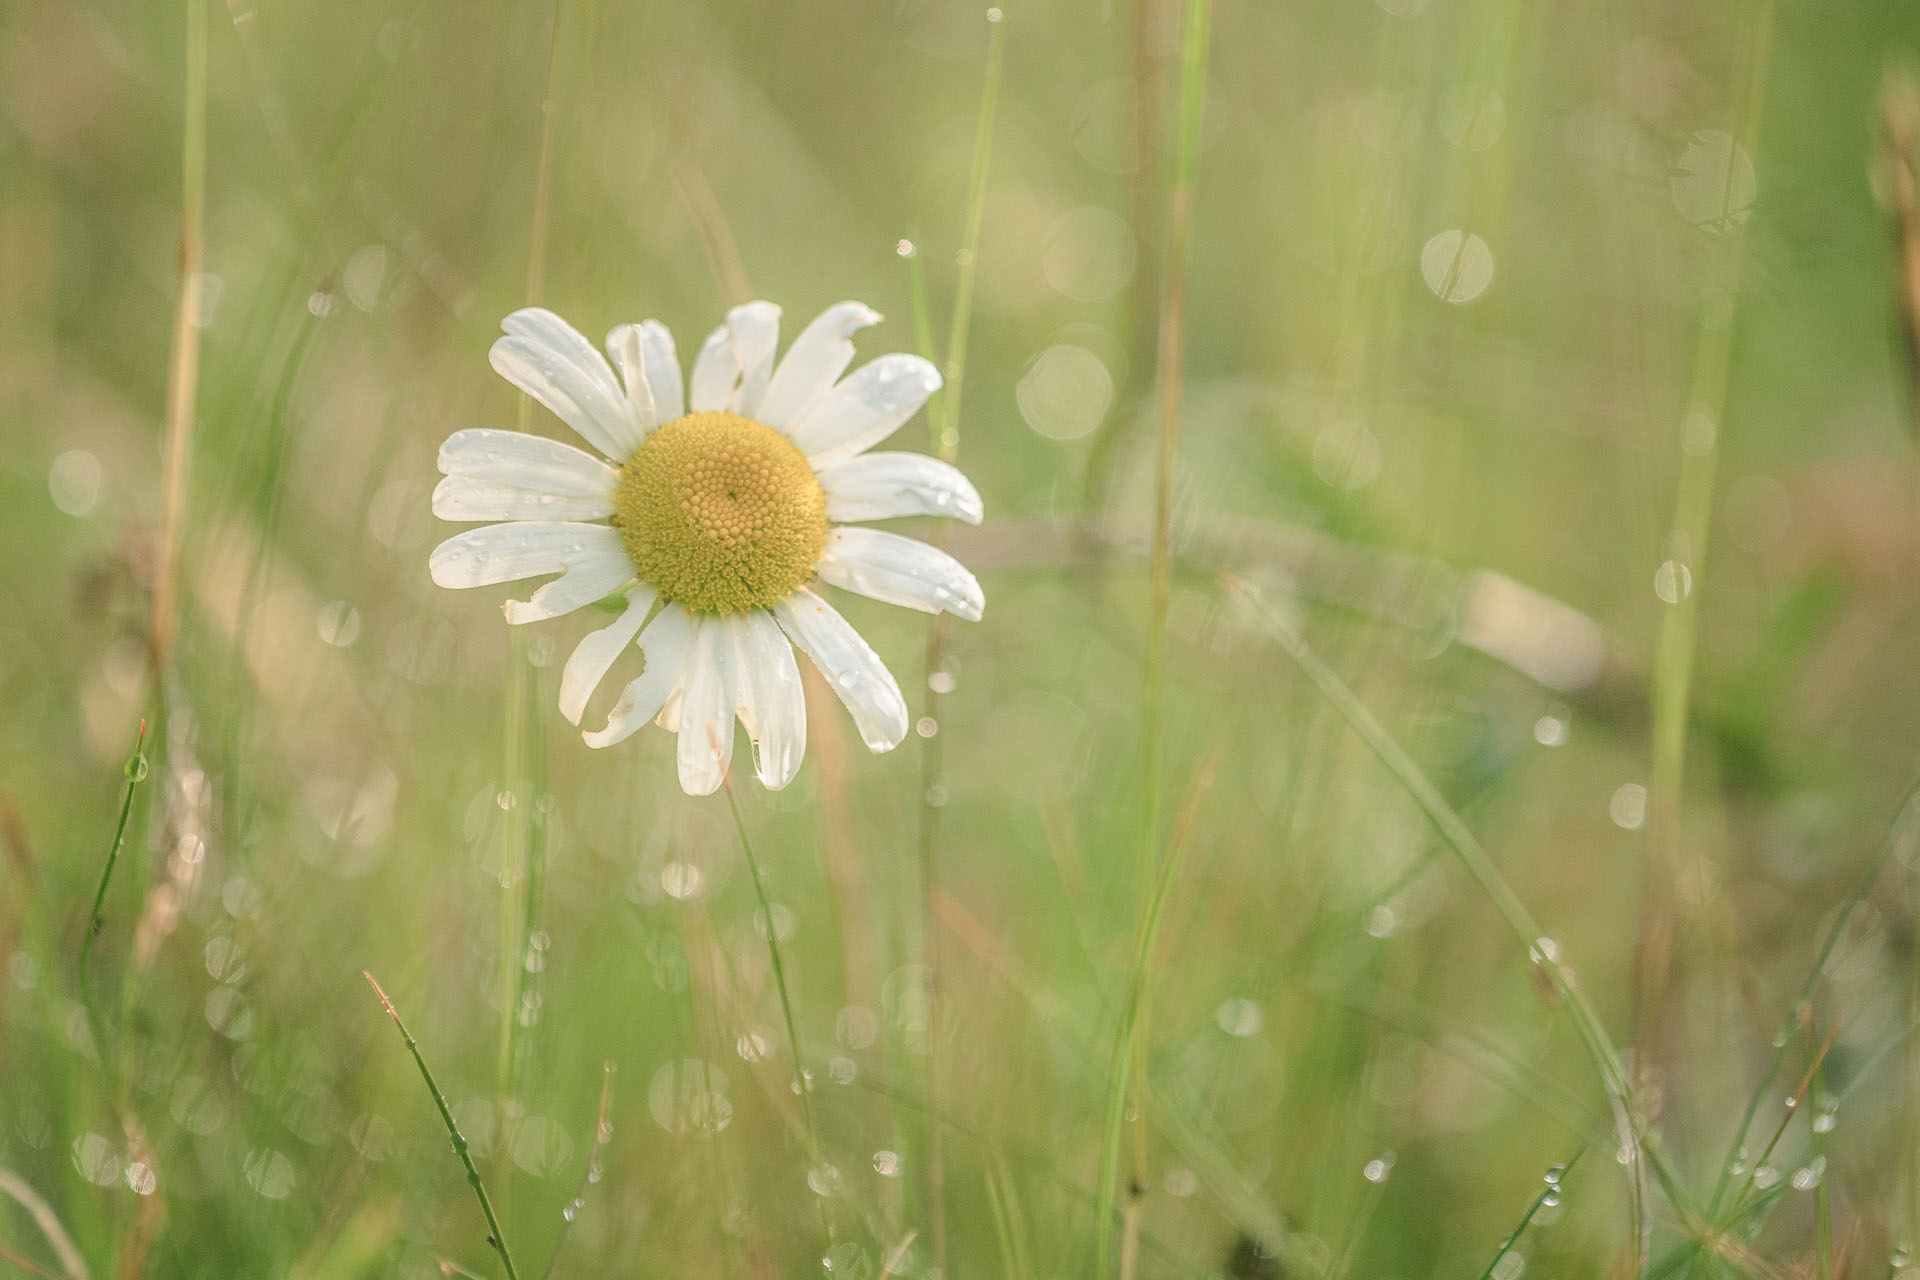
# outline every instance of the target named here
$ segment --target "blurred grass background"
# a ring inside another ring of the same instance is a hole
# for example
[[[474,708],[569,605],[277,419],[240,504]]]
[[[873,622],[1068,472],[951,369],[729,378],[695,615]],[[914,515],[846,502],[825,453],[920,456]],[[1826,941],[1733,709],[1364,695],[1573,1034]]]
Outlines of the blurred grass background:
[[[558,666],[588,618],[506,634],[493,592],[436,592],[425,576],[436,446],[456,428],[515,425],[518,398],[484,361],[500,316],[526,301],[544,118],[550,130],[542,299],[587,332],[657,315],[688,350],[744,290],[783,304],[790,334],[824,304],[857,296],[890,315],[865,351],[914,348],[908,240],[945,342],[989,28],[972,3],[509,4],[491,0],[209,5],[205,270],[177,640],[157,682],[148,656],[179,215],[186,26],[180,5],[6,0],[0,20],[0,957],[0,1272],[70,1274],[41,1219],[98,1275],[493,1275],[483,1224],[436,1115],[360,971],[377,974],[420,1039],[494,1193],[523,1275],[558,1274],[798,1275],[819,1264],[824,1191],[835,1275],[1089,1275],[1108,1070],[1142,894],[1140,726],[1158,331],[1181,15],[1171,1],[1008,6],[959,455],[990,515],[952,543],[987,585],[987,621],[949,630],[932,779],[921,739],[874,759],[820,706],[799,782],[741,798],[771,886],[828,1165],[811,1172],[752,890],[722,801],[680,795],[663,734],[590,753],[554,711]],[[1655,1198],[1654,1265],[1668,1274],[1892,1275],[1913,1226],[1914,862],[1904,845],[1846,915],[1916,764],[1914,446],[1887,210],[1901,168],[1876,151],[1884,76],[1912,55],[1913,12],[1899,3],[1512,4],[1509,0],[1215,5],[1189,290],[1161,813],[1190,824],[1154,967],[1141,1276],[1621,1275],[1635,1254],[1599,1082],[1539,973],[1409,800],[1216,576],[1228,570],[1310,637],[1477,831],[1629,1055],[1639,1111],[1677,1178]],[[77,961],[140,718],[154,734],[90,970],[105,1046],[90,1028]],[[918,705],[928,689],[924,618],[844,600]],[[923,967],[917,830],[939,813],[939,991]],[[931,1247],[927,1056],[938,1055],[947,1257]],[[1839,942],[1771,1074],[1774,1039],[1835,923]],[[1662,776],[1651,709],[1663,701],[1687,728],[1683,771]],[[1509,1254],[1493,1261],[1556,1165],[1586,1153]],[[606,1062],[616,1066],[599,1177],[587,1179]],[[1730,1153],[1750,1193],[1708,1212]],[[1764,1098],[1745,1154],[1735,1135],[1755,1090]],[[897,447],[928,448],[923,414]]]

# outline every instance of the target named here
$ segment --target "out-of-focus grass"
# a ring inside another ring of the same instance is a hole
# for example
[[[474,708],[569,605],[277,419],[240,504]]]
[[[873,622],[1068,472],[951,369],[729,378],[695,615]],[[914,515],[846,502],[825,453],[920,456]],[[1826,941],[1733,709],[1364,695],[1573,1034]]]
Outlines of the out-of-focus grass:
[[[1590,1149],[1492,1273],[1614,1274],[1630,1255],[1623,1178],[1593,1067],[1526,956],[1405,794],[1217,578],[1231,570],[1311,641],[1475,831],[1624,1047],[1642,1122],[1676,1185],[1653,1187],[1654,1259],[1675,1274],[1881,1273],[1915,1222],[1900,1162],[1915,963],[1912,853],[1903,841],[1844,928],[1802,1019],[1788,1019],[1825,935],[1885,836],[1915,766],[1912,445],[1884,222],[1867,179],[1881,76],[1915,35],[1904,7],[1777,4],[1764,47],[1749,4],[1537,6],[1441,0],[1278,6],[1218,0],[1198,172],[1169,626],[1162,813],[1215,761],[1155,953],[1141,1275],[1477,1275],[1538,1199],[1546,1170]],[[484,362],[498,318],[523,300],[548,68],[552,137],[544,299],[589,332],[655,314],[691,346],[745,280],[799,323],[844,296],[888,312],[868,351],[915,347],[903,236],[917,242],[941,330],[953,292],[987,32],[981,8],[948,4],[670,5],[448,3],[212,5],[202,360],[177,639],[163,689],[148,668],[182,127],[182,6],[15,0],[0,12],[0,422],[0,1188],[0,1260],[61,1271],[39,1203],[96,1274],[422,1276],[495,1261],[438,1117],[358,973],[377,973],[432,1059],[525,1274],[554,1273],[803,1274],[821,1251],[801,1113],[753,893],[722,801],[681,796],[662,734],[590,753],[554,712],[555,664],[589,623],[574,617],[533,629],[518,671],[491,592],[439,593],[426,580],[434,449],[455,428],[513,425],[517,399]],[[988,587],[987,621],[951,628],[939,715],[942,987],[930,1017],[919,943],[917,744],[871,759],[822,714],[796,785],[741,797],[773,901],[826,1160],[836,1275],[926,1274],[925,1054],[940,1053],[949,1274],[1063,1277],[1091,1269],[1107,1073],[1139,914],[1140,700],[1153,470],[1153,379],[1179,6],[1006,6],[1007,53],[982,230],[960,460],[988,498],[989,522],[952,540]],[[1683,784],[1655,916],[1673,925],[1663,994],[1639,1008],[1655,637],[1683,587],[1699,617]],[[1707,435],[1718,472],[1705,562],[1669,537],[1703,330],[1729,335],[1725,399]],[[163,711],[90,964],[107,1052],[81,1004],[79,957],[137,720]],[[919,701],[925,620],[843,602]],[[503,874],[545,844],[531,946],[503,956]],[[1744,1157],[1722,1195],[1724,1157],[1790,1021]],[[600,1178],[587,1181],[605,1062],[618,1066]],[[512,1060],[501,1070],[501,1001],[518,998]],[[1780,1107],[1832,1037],[1797,1115]],[[1708,1263],[1686,1234],[1729,1227]]]

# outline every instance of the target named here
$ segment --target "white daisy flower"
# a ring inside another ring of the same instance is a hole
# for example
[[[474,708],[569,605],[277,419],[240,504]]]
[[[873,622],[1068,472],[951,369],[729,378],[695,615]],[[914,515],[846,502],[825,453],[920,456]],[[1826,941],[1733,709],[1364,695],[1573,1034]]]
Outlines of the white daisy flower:
[[[910,714],[899,687],[876,653],[816,590],[816,580],[886,602],[978,621],[985,605],[978,581],[956,559],[925,543],[857,524],[913,514],[981,521],[981,497],[957,468],[921,454],[871,451],[916,412],[942,383],[933,365],[915,354],[885,354],[842,378],[855,353],[850,336],[881,317],[857,301],[832,305],[801,332],[775,367],[780,308],[763,300],[735,307],[703,343],[684,389],[672,336],[657,320],[618,326],[606,338],[607,361],[581,334],[552,312],[531,307],[509,315],[489,357],[496,371],[554,412],[605,458],[551,439],[502,430],[458,430],[441,447],[433,512],[447,521],[499,521],[451,537],[430,554],[430,573],[440,587],[469,588],[558,573],[527,599],[504,604],[511,625],[557,617],[619,592],[627,602],[619,619],[582,639],[563,668],[558,706],[574,725],[618,655],[630,644],[643,650],[645,669],[622,692],[605,728],[584,732],[590,747],[609,747],[653,720],[678,735],[678,772],[688,794],[713,793],[729,767],[736,715],[750,735],[757,777],[774,790],[793,780],[805,750],[805,708],[794,646],[806,653],[847,708],[869,749],[884,753],[905,738]]]

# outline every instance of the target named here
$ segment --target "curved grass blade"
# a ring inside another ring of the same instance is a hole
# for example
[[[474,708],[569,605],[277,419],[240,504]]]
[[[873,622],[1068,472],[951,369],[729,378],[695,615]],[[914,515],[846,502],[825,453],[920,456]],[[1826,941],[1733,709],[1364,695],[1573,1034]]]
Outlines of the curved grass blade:
[[[466,1172],[469,1184],[473,1188],[489,1230],[488,1242],[501,1259],[508,1280],[519,1280],[492,1202],[470,1154],[468,1142],[459,1129],[444,1095],[438,1087],[414,1038],[408,1030],[392,1002],[370,972],[363,971],[363,976],[373,989],[401,1035],[420,1072],[446,1128],[452,1145]]]

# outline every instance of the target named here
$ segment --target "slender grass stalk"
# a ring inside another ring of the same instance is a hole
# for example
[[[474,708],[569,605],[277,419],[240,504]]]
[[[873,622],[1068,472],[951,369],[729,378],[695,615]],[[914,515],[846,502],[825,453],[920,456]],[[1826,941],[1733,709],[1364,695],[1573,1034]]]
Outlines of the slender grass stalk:
[[[231,843],[237,847],[248,825],[240,784],[243,756],[241,745],[249,719],[250,702],[240,695],[241,675],[252,640],[255,616],[268,582],[269,550],[275,538],[285,489],[284,478],[289,404],[312,340],[318,328],[319,317],[308,310],[282,366],[267,416],[267,441],[261,483],[267,494],[267,505],[258,529],[241,598],[233,641],[227,658],[225,686],[235,705],[226,717],[225,752],[226,784],[222,790],[225,824]]]
[[[1821,1123],[1824,1114],[1820,1109],[1826,1102],[1824,1078],[1820,1067],[1815,1068],[1813,1094],[1816,1113],[1810,1123],[1810,1145],[1813,1164],[1819,1175],[1815,1188],[1816,1280],[1829,1280],[1832,1275],[1832,1218],[1829,1180],[1826,1173],[1828,1139]]]
[[[1736,1221],[1748,1210],[1747,1196],[1756,1186],[1760,1169],[1768,1163],[1794,1117],[1799,1113],[1826,1057],[1837,1037],[1839,1026],[1837,1021],[1824,1042],[1820,1045],[1799,1084],[1786,1101],[1782,1116],[1760,1154],[1748,1167],[1744,1181],[1729,1213],[1729,1222]]]
[[[174,310],[166,398],[162,472],[162,521],[157,557],[149,658],[157,678],[164,671],[177,623],[180,554],[188,500],[188,475],[192,446],[199,366],[200,330],[198,321],[202,308],[206,174],[206,137],[208,62],[206,0],[185,0],[185,73],[181,168],[181,219],[178,244],[176,305]]]
[[[489,1230],[488,1241],[500,1258],[508,1280],[517,1280],[517,1272],[493,1205],[469,1150],[468,1141],[461,1132],[442,1091],[438,1087],[417,1043],[389,998],[370,972],[363,971],[363,975],[376,994],[398,1030],[426,1085],[447,1131],[454,1151],[461,1162],[478,1201]]]
[[[1182,31],[1179,119],[1172,180],[1164,285],[1160,303],[1157,372],[1159,414],[1154,521],[1149,577],[1149,610],[1142,691],[1140,873],[1147,876],[1162,858],[1159,825],[1164,746],[1162,725],[1169,607],[1172,575],[1171,528],[1182,389],[1185,313],[1200,132],[1211,27],[1211,0],[1187,0]],[[1106,1277],[1120,1125],[1131,1112],[1132,1140],[1122,1230],[1120,1276],[1131,1280],[1137,1266],[1139,1221],[1146,1189],[1149,1007],[1143,965],[1147,962],[1164,888],[1157,884],[1143,916],[1119,1051],[1128,1060],[1111,1073],[1096,1216],[1096,1277]]]
[[[0,1166],[0,1195],[5,1195],[17,1202],[40,1230],[57,1258],[67,1280],[88,1280],[89,1272],[85,1261],[69,1234],[48,1202],[31,1186],[10,1170]],[[15,1265],[28,1265],[17,1260]]]
[[[1302,635],[1272,611],[1247,584],[1229,575],[1224,582],[1230,592],[1250,607],[1268,633],[1357,734],[1418,805],[1555,990],[1601,1082],[1611,1108],[1629,1176],[1629,1223],[1633,1244],[1633,1274],[1643,1271],[1649,1254],[1651,1222],[1646,1203],[1646,1178],[1649,1164],[1691,1234],[1699,1229],[1698,1215],[1681,1196],[1681,1189],[1650,1134],[1643,1133],[1633,1112],[1631,1086],[1601,1020],[1583,990],[1572,981],[1559,946],[1547,938],[1467,826],[1422,771],[1370,713],[1330,665],[1309,647]]]
[[[1666,584],[1652,678],[1652,743],[1648,798],[1648,837],[1636,955],[1634,1038],[1637,1062],[1654,1066],[1660,1055],[1662,1009],[1673,944],[1672,906],[1681,844],[1680,823],[1701,589],[1706,569],[1720,451],[1717,444],[1727,400],[1733,341],[1732,305],[1742,273],[1745,239],[1734,216],[1732,184],[1739,167],[1736,154],[1729,154],[1721,207],[1727,216],[1718,247],[1716,280],[1729,302],[1708,302],[1699,321],[1687,414],[1680,433],[1680,466],[1674,513],[1660,571]],[[1772,29],[1772,0],[1766,0],[1754,10],[1755,33],[1742,134],[1749,155],[1756,143]]]
[[[1888,864],[1908,841],[1909,829],[1920,810],[1920,776],[1909,786],[1876,853],[1863,870],[1853,890],[1837,914],[1807,976],[1773,1040],[1773,1051],[1729,1144],[1707,1212],[1710,1220],[1720,1222],[1720,1211],[1735,1175],[1732,1171],[1764,1099],[1779,1072],[1795,1030],[1810,1016],[1812,997],[1854,915]]]
[[[503,1105],[515,1099],[528,955],[537,920],[537,889],[545,823],[538,809],[544,787],[532,775],[544,775],[544,741],[536,726],[535,691],[537,676],[523,631],[509,628],[510,687],[504,750],[506,768],[502,787],[517,801],[508,815],[499,917],[499,1016],[495,1088]],[[548,54],[539,110],[541,126],[530,225],[524,296],[526,305],[538,305],[543,295],[546,270],[554,128],[553,102],[565,0],[554,0],[551,13]],[[518,396],[517,428],[524,433],[531,428],[532,397]],[[511,1188],[511,1164],[503,1150],[497,1171],[501,1176],[503,1204]],[[522,808],[518,787],[524,776],[531,782]]]
[[[1895,244],[1893,289],[1904,324],[1907,343],[1906,392],[1912,442],[1920,447],[1920,86],[1910,72],[1890,68],[1883,76],[1879,165]],[[1907,1241],[1920,1238],[1920,1049],[1908,1048],[1900,1150],[1902,1174],[1900,1218]],[[1911,551],[1915,570],[1920,572],[1920,449],[1911,459]],[[1910,976],[1909,1021],[1920,1025],[1920,955],[1917,951]],[[1915,877],[1914,892],[1920,898],[1920,877]]]
[[[1147,1015],[1153,958],[1164,910],[1189,846],[1191,832],[1216,773],[1220,755],[1217,748],[1202,763],[1189,787],[1138,927],[1125,1002],[1113,1045],[1096,1205],[1096,1277],[1105,1276],[1114,1193],[1127,1105],[1131,1099],[1136,1123],[1143,1119],[1146,1104],[1145,1055],[1138,1050],[1146,1039],[1141,1030]],[[1120,1263],[1123,1276],[1130,1274],[1138,1259],[1139,1225],[1145,1190],[1144,1173],[1137,1165],[1129,1180]]]
[[[929,623],[926,647],[923,716],[935,729],[923,739],[918,832],[922,962],[928,975],[930,1021],[925,1073],[926,1109],[925,1159],[928,1220],[933,1267],[947,1271],[947,1229],[945,1207],[945,1177],[939,1013],[942,988],[941,954],[934,905],[940,881],[939,804],[935,798],[943,770],[944,752],[938,729],[940,678],[946,667],[947,616],[936,613]],[[989,38],[971,160],[961,245],[956,255],[957,273],[941,392],[930,413],[935,455],[949,464],[957,460],[960,441],[960,416],[981,229],[1005,48],[1005,25],[1000,8],[988,10]],[[916,251],[908,255],[916,334],[927,348],[933,344],[926,319],[924,271]],[[938,521],[931,541],[943,551],[950,541],[951,520]]]
[[[1567,1163],[1547,1172],[1544,1189],[1538,1194],[1511,1233],[1504,1239],[1486,1268],[1481,1274],[1480,1280],[1491,1280],[1499,1263],[1514,1247],[1541,1209],[1558,1204],[1562,1193],[1562,1183],[1565,1177],[1579,1161],[1587,1148],[1581,1147]]]
[[[562,1252],[580,1212],[584,1209],[587,1190],[602,1177],[601,1154],[612,1134],[611,1116],[616,1068],[615,1063],[610,1060],[603,1064],[602,1084],[594,1131],[581,1181],[574,1196],[563,1211],[561,1231],[543,1275],[543,1280],[552,1280]]]
[[[91,955],[96,940],[104,925],[104,903],[120,851],[123,846],[136,791],[150,770],[143,750],[148,721],[143,717],[139,722],[134,747],[123,768],[125,783],[115,829],[88,915],[77,963],[77,976],[81,999],[102,1065],[108,1060],[108,1046],[90,982]]]
[[[824,1171],[824,1158],[813,1107],[812,1090],[795,1021],[771,904],[730,775],[723,776],[723,786],[759,905],[764,927],[770,962],[793,1063],[809,1150],[810,1174]],[[824,1194],[814,1194],[829,1251],[835,1241],[831,1217],[827,1211]]]
[[[1343,1280],[1351,1269],[1352,1262],[1383,1197],[1390,1172],[1390,1165],[1378,1178],[1369,1177],[1365,1178],[1367,1184],[1347,1230],[1342,1244],[1325,1274],[1325,1280]]]

